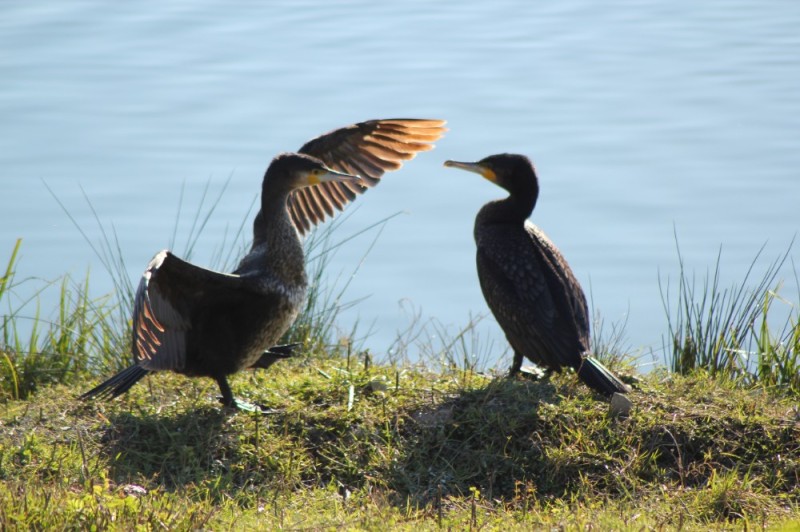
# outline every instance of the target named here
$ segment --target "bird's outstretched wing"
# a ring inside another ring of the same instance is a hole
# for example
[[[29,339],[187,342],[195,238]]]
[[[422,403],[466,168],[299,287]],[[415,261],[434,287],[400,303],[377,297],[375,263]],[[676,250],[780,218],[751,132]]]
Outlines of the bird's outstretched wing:
[[[430,150],[434,147],[432,143],[440,138],[446,132],[445,121],[433,119],[382,119],[361,122],[329,132],[311,140],[301,147],[299,152],[318,158],[332,169],[361,176],[363,184],[340,182],[327,182],[293,191],[288,199],[288,208],[295,225],[302,234],[329,216],[333,216],[335,209],[340,210],[370,187],[375,186],[385,172],[399,169],[405,161],[412,159],[418,152]]]
[[[240,276],[215,272],[196,266],[177,257],[167,250],[162,250],[151,260],[141,278],[135,298],[132,321],[132,350],[135,362],[148,370],[182,370],[186,361],[186,335],[191,327],[191,314],[207,295],[222,290],[231,292],[247,289]]]

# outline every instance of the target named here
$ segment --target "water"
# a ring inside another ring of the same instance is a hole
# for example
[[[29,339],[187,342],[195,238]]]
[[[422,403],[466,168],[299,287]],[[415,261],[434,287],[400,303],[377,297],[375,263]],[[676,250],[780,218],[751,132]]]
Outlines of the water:
[[[18,276],[52,279],[66,272],[80,277],[90,268],[94,293],[109,292],[112,284],[88,245],[47,190],[48,185],[94,242],[101,234],[82,195],[86,194],[104,225],[115,229],[133,280],[156,251],[171,245],[182,186],[186,190],[173,248],[185,251],[192,217],[207,184],[213,196],[229,184],[194,250],[193,260],[208,265],[223,240],[229,240],[248,213],[269,158],[331,128],[370,118],[402,116],[445,118],[451,130],[433,151],[420,156],[357,202],[339,231],[345,237],[401,210],[385,227],[348,288],[346,299],[364,299],[339,320],[345,331],[358,319],[367,347],[384,354],[415,311],[454,331],[487,310],[478,287],[471,234],[474,215],[484,202],[501,196],[501,191],[473,175],[441,168],[444,159],[473,160],[501,151],[526,153],[536,162],[543,190],[533,218],[559,246],[607,322],[627,321],[627,343],[635,349],[659,351],[666,326],[658,279],[676,278],[675,233],[688,268],[704,273],[721,249],[724,282],[740,280],[761,245],[767,244],[756,273],[785,249],[800,227],[800,3],[784,1],[612,2],[569,0],[555,4],[504,2],[481,3],[408,1],[399,4],[299,2],[244,7],[212,2],[110,4],[102,2],[5,2],[0,27],[0,214],[0,256],[9,253],[16,238],[24,238]],[[350,276],[377,234],[373,231],[341,248],[330,265],[330,279]],[[478,328],[494,354],[503,351],[502,333],[489,317]],[[785,299],[797,303],[797,281],[790,268],[783,270]],[[28,284],[16,291],[24,299]]]

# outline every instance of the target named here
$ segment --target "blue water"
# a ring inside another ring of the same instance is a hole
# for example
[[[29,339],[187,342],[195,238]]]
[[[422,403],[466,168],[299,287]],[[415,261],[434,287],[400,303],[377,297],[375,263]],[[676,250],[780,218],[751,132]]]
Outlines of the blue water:
[[[455,332],[474,317],[488,314],[477,283],[471,232],[474,215],[482,204],[503,194],[474,175],[441,168],[444,159],[473,160],[502,151],[527,153],[536,163],[543,189],[533,218],[560,247],[606,322],[627,322],[627,345],[646,356],[659,355],[666,326],[658,282],[677,277],[676,233],[687,268],[705,274],[722,246],[722,272],[725,283],[741,279],[761,245],[767,245],[755,273],[786,249],[800,226],[800,3],[781,0],[631,2],[422,2],[385,3],[288,2],[241,6],[218,2],[5,2],[0,24],[0,258],[9,254],[16,238],[24,238],[17,276],[53,279],[66,272],[81,278],[90,268],[94,294],[109,292],[112,283],[87,243],[49,192],[48,186],[93,241],[102,239],[85,194],[106,229],[115,231],[134,282],[152,254],[167,246],[184,253],[195,211],[206,187],[221,200],[195,245],[192,260],[207,266],[247,217],[270,158],[332,128],[370,118],[403,116],[447,119],[450,131],[434,151],[421,155],[355,203],[336,234],[351,235],[394,213],[351,281],[344,300],[367,298],[340,316],[344,334],[357,319],[365,347],[384,354],[417,312]],[[374,230],[340,248],[329,266],[329,280],[349,278],[377,235]],[[477,328],[495,357],[503,351],[502,333],[489,316]],[[792,267],[783,269],[783,295],[790,304],[799,300]],[[15,291],[24,299],[36,283],[25,283]],[[183,186],[183,211],[173,236]]]

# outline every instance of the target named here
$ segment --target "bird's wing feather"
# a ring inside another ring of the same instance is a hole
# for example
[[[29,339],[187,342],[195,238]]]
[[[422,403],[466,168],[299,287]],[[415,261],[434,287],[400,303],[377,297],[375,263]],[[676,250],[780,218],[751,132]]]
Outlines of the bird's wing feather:
[[[563,286],[564,279],[553,266],[552,258],[539,240],[539,235],[520,230],[508,231],[503,227],[498,227],[496,231],[486,230],[478,245],[477,262],[481,286],[486,300],[514,349],[543,366],[558,369],[566,366],[577,367],[580,363],[582,336],[575,333],[573,304]]]
[[[311,140],[301,147],[299,152],[316,157],[332,169],[361,176],[363,184],[344,182],[326,182],[310,187],[295,190],[289,195],[288,208],[296,227],[302,233],[334,214],[335,210],[342,210],[346,204],[378,183],[385,172],[399,169],[405,161],[412,159],[419,152],[433,149],[433,143],[447,131],[442,120],[424,119],[384,119],[361,122],[329,132]]]
[[[583,289],[563,256],[555,245],[539,227],[528,221],[525,225],[526,231],[532,240],[538,243],[540,250],[551,266],[551,270],[559,277],[566,289],[559,292],[563,297],[560,304],[564,307],[570,309],[572,317],[576,320],[579,330],[585,331],[587,335],[590,328],[590,321],[587,302]]]
[[[227,292],[248,291],[247,286],[239,276],[219,273],[193,265],[165,250],[160,252],[151,260],[140,281],[135,298],[133,313],[132,350],[135,362],[148,370],[182,370],[186,361],[186,335],[191,326],[191,312],[209,294],[222,289]]]

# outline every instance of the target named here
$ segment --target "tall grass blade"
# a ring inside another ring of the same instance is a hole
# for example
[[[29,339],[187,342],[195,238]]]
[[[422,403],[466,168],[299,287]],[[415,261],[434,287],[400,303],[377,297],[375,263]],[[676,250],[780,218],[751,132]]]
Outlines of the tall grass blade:
[[[659,286],[663,307],[667,316],[668,338],[664,347],[670,369],[675,373],[686,374],[701,369],[721,378],[750,382],[761,379],[766,384],[774,377],[767,374],[766,367],[779,368],[792,364],[792,353],[782,353],[775,360],[777,340],[770,337],[768,323],[772,302],[777,292],[776,279],[790,252],[793,242],[785,252],[768,265],[752,287],[749,282],[754,274],[754,269],[765,248],[761,247],[750,264],[742,280],[728,288],[721,287],[721,248],[718,253],[713,270],[703,278],[700,290],[696,290],[697,280],[694,275],[687,272],[676,236],[676,245],[679,267],[679,274],[675,306],[669,296],[673,293],[668,280],[663,284],[659,276]],[[757,362],[750,362],[754,350]],[[782,341],[788,340],[787,334]]]

